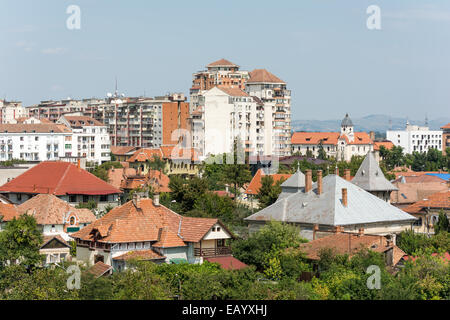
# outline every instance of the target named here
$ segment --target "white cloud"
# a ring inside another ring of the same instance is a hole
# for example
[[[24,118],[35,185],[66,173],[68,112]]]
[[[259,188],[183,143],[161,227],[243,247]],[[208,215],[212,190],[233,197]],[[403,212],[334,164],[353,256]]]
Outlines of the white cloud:
[[[58,47],[56,48],[48,48],[44,49],[41,51],[43,54],[52,55],[56,55],[63,54],[67,52],[67,49]]]

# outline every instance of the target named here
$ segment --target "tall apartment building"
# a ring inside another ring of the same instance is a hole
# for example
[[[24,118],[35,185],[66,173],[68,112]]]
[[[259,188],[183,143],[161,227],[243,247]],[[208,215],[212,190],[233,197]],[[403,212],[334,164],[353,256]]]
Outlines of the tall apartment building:
[[[449,123],[440,128],[443,130],[442,139],[442,150],[444,155],[446,155],[446,149],[449,148],[450,148],[450,123]]]
[[[429,127],[425,126],[412,125],[407,121],[405,130],[388,130],[386,133],[386,138],[391,141],[394,145],[402,147],[405,153],[411,154],[415,151],[420,152],[427,152],[429,149],[434,148],[442,152],[442,131],[438,130],[430,130]]]
[[[40,119],[45,118],[55,123],[61,116],[66,115],[84,115],[92,117],[94,116],[96,111],[96,107],[102,103],[106,103],[104,99],[91,98],[91,99],[76,100],[68,98],[68,99],[56,101],[52,100],[46,101],[42,101],[38,104],[27,107],[29,116],[35,117]]]
[[[189,106],[183,94],[169,94],[169,95],[152,98],[111,98],[107,99],[106,103],[98,106],[95,118],[106,125],[111,138],[111,146],[120,146],[155,147],[170,144],[177,144],[179,141],[178,137],[172,135],[176,129],[183,129],[189,131],[188,121],[189,113]]]
[[[22,102],[18,101],[12,101],[0,100],[0,124],[15,123],[17,118],[25,117],[28,115],[27,111],[25,107],[23,107]]]
[[[191,91],[190,110],[191,114],[190,123],[192,134],[192,146],[198,149],[200,154],[204,157],[208,155],[231,151],[230,137],[233,137],[232,132],[236,133],[242,130],[242,139],[247,155],[276,155],[283,156],[290,155],[290,135],[291,131],[290,116],[290,91],[286,89],[286,83],[264,69],[257,69],[251,72],[239,70],[239,66],[224,59],[206,65],[207,70],[194,73]],[[218,146],[218,141],[211,137],[210,132],[221,132],[223,145]],[[216,87],[221,90],[212,90]]]

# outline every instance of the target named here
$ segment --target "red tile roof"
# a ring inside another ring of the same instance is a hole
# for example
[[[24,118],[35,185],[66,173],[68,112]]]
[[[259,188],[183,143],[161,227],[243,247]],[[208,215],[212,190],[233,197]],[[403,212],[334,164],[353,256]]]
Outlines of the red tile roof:
[[[447,124],[440,128],[443,129],[450,129],[450,123]]]
[[[169,230],[168,227],[164,227],[159,230],[158,240],[154,245],[153,243],[153,247],[162,248],[179,247],[186,246],[186,245],[180,237],[175,233]]]
[[[274,75],[265,69],[255,69],[249,73],[250,79],[246,82],[249,83],[280,83],[285,84],[285,82]]]
[[[104,263],[100,261],[99,261],[93,265],[87,272],[91,273],[92,274],[97,278],[112,270],[112,266],[107,265]]]
[[[245,193],[248,194],[254,195],[258,194],[259,190],[262,185],[262,177],[265,176],[265,175],[262,169],[259,169],[255,175],[246,189]],[[291,174],[271,174],[273,175],[269,175],[274,179],[274,184],[280,180],[282,179],[286,180],[291,177]]]
[[[366,144],[373,144],[373,142],[369,136],[366,132],[354,132],[354,138],[351,142],[346,135],[342,135],[337,132],[294,132],[291,139],[291,143],[295,144],[318,145],[321,140],[323,145],[337,145],[339,139],[344,139],[348,145]]]
[[[235,97],[243,96],[248,97],[249,95],[245,92],[239,88],[235,87],[231,86],[233,87],[219,87],[217,88],[229,95]]]
[[[59,133],[70,133],[73,131],[64,125],[60,124],[50,123],[28,124],[19,123],[15,124],[0,124],[0,133],[6,132],[11,133],[52,133],[50,132]]]
[[[155,155],[162,159],[181,160],[187,160],[198,161],[198,153],[195,149],[191,148],[175,148],[175,146],[162,146],[159,148],[144,148],[136,151],[130,159],[128,159],[128,162],[138,162],[153,161]]]
[[[450,190],[445,192],[439,192],[428,196],[428,199],[419,201],[403,209],[406,213],[422,213],[425,209],[429,208],[440,209],[445,209],[450,210]]]
[[[204,258],[204,260],[205,260],[212,263],[218,263],[223,269],[230,270],[237,270],[242,269],[247,267],[249,266],[245,264],[232,256],[218,256],[220,257],[216,257]]]
[[[126,146],[111,146],[110,149],[111,149],[111,153],[115,155],[125,155],[128,153],[135,151],[137,148],[138,147]]]
[[[0,203],[0,216],[2,216],[2,220],[5,222],[13,220],[15,218],[19,218],[20,214],[15,205],[11,204],[5,204],[1,202]]]
[[[71,127],[95,126],[104,126],[104,124],[97,120],[91,117],[85,116],[68,116],[64,115],[64,117],[69,123]]]
[[[43,162],[33,167],[9,182],[0,187],[0,192],[21,193],[39,194],[37,193],[53,194],[58,196],[63,195],[104,195],[121,193],[122,192],[85,170],[77,167],[77,165],[68,162],[52,161]]]
[[[88,241],[93,239],[93,235],[98,231],[102,237],[97,241],[102,242],[112,243],[150,241],[160,241],[162,229],[165,228],[185,242],[198,242],[203,238],[216,223],[221,223],[216,219],[202,218],[184,217],[170,210],[163,205],[155,206],[151,199],[142,199],[138,201],[137,206],[131,201],[113,209],[101,218],[70,236]]]

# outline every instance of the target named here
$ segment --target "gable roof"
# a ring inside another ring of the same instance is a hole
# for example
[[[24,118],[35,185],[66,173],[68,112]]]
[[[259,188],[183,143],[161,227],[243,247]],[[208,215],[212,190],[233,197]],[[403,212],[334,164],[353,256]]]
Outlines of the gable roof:
[[[369,135],[365,132],[354,132],[353,135],[353,139],[351,142],[347,134],[341,134],[339,138],[340,139],[344,139],[348,145],[364,145],[373,144],[373,141],[371,140]]]
[[[42,249],[48,244],[55,239],[55,240],[59,242],[64,246],[70,248],[71,248],[70,244],[65,241],[60,235],[56,235],[46,236],[44,234],[43,239],[43,243],[40,248]]]
[[[138,148],[139,147],[127,146],[111,146],[110,149],[111,149],[111,153],[115,155],[126,155],[132,152],[135,152]]]
[[[218,263],[221,267],[222,268],[226,270],[237,270],[242,269],[247,267],[249,266],[237,259],[232,256],[219,256],[215,257],[208,257],[203,259],[205,260],[212,263]]]
[[[94,126],[105,126],[104,124],[97,120],[91,117],[85,116],[71,116],[63,115],[62,117],[66,119],[70,127],[75,127]]]
[[[118,256],[114,257],[113,256],[113,260],[120,260],[125,261],[137,259],[136,260],[152,261],[150,260],[162,260],[167,258],[152,250],[150,249],[148,250],[140,250],[130,251]]]
[[[230,87],[222,87],[218,86],[217,88],[229,95],[235,97],[243,96],[248,97],[249,95],[244,91],[237,87],[232,86]]]
[[[338,139],[341,133],[335,132],[294,132],[291,138],[291,144],[305,144],[318,145],[321,140],[323,145],[335,145],[338,143]]]
[[[112,266],[106,264],[100,261],[99,261],[93,265],[87,272],[92,274],[97,278],[111,271],[112,270]]]
[[[353,183],[358,186],[367,191],[390,191],[399,190],[395,186],[386,179],[374,156],[372,152],[368,152],[368,153],[359,168],[355,176],[351,181]]]
[[[257,195],[262,185],[262,177],[265,176],[265,175],[262,169],[259,169],[253,178],[245,191],[246,194]],[[274,174],[270,175],[273,178],[274,182],[274,184],[280,180],[283,179],[287,179],[291,177],[291,174]]]
[[[271,73],[265,69],[255,69],[249,73],[249,75],[250,79],[246,82],[249,83],[276,83],[285,84],[285,82]]]
[[[0,187],[0,192],[40,194],[38,193],[49,194],[53,194],[58,196],[71,194],[75,195],[79,194],[84,195],[104,195],[121,193],[122,192],[85,170],[72,163],[59,161],[42,162],[28,170],[14,179]]]
[[[203,238],[216,223],[221,223],[218,219],[186,217],[181,216],[162,205],[154,206],[152,199],[141,199],[135,204],[131,201],[113,209],[101,218],[77,232],[71,235],[71,237],[89,241],[93,239],[93,235],[98,231],[101,237],[98,241],[109,243],[135,242],[154,241],[162,241],[161,245],[165,244],[164,239],[173,240],[173,235],[175,235],[181,240],[177,242],[180,246],[184,242],[198,242]],[[161,239],[161,233],[164,228],[168,231],[167,238]]]
[[[441,127],[441,129],[450,129],[450,123],[447,124]]]
[[[38,194],[17,207],[18,212],[22,215],[26,213],[32,215],[36,220],[37,224],[41,225],[64,224],[66,219],[72,214],[76,215],[77,219],[79,223],[90,223],[96,220],[95,216],[89,209],[77,209],[66,202],[51,194]]]
[[[388,140],[384,141],[374,141],[374,150],[378,151],[382,147],[383,147],[388,150],[391,150],[394,146],[394,145],[391,141],[387,141]]]
[[[0,124],[0,133],[53,133],[51,132],[58,133],[71,133],[72,131],[71,129],[62,124],[48,123],[27,124],[25,123],[18,123],[16,124]]]
[[[248,221],[268,221],[273,220],[287,222],[325,225],[332,226],[339,226],[386,222],[413,221],[417,219],[348,181],[338,176],[331,174],[323,178],[323,192],[319,196],[317,192],[317,181],[313,186],[312,190],[308,192],[297,192],[275,203],[244,219]],[[343,187],[347,189],[348,198],[347,207],[342,204],[342,191]]]

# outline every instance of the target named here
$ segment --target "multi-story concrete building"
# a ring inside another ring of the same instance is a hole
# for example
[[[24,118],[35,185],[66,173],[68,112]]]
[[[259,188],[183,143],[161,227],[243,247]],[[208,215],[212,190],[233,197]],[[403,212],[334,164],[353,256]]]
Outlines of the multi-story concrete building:
[[[22,106],[22,102],[16,101],[11,101],[9,102],[4,100],[0,100],[0,124],[15,123],[15,119],[23,117],[26,117],[28,114],[26,108]]]
[[[232,143],[238,132],[244,144],[244,149],[248,155],[276,155],[283,156],[290,155],[290,133],[291,129],[290,120],[290,91],[286,89],[286,83],[266,70],[262,69],[257,69],[251,72],[240,71],[238,66],[224,59],[223,59],[212,63],[207,66],[208,70],[194,74],[192,87],[190,91],[191,95],[190,108],[191,113],[190,124],[192,132],[192,146],[198,149],[202,156],[227,152],[231,151]]]
[[[444,126],[440,128],[443,130],[442,137],[442,149],[444,156],[446,153],[446,148],[450,148],[450,123],[449,123]]]
[[[94,117],[98,105],[106,101],[103,99],[92,98],[90,99],[76,100],[68,98],[64,100],[54,101],[55,100],[46,101],[41,101],[39,104],[27,107],[28,115],[35,117],[39,119],[45,118],[55,123],[61,116],[66,115],[83,115],[87,116]]]
[[[86,161],[100,164],[111,160],[110,138],[106,127],[100,122],[92,118],[85,116],[63,116],[56,122],[66,126],[71,129],[73,134],[71,139],[71,141],[66,140],[64,145],[65,157],[78,157],[86,159]]]
[[[19,159],[27,161],[36,161],[55,160],[65,156],[65,143],[72,140],[72,130],[62,124],[44,123],[36,123],[34,124],[0,124],[0,161]]]
[[[405,153],[410,154],[416,151],[419,152],[427,152],[429,149],[434,148],[442,152],[442,136],[443,132],[439,130],[431,130],[426,126],[420,127],[422,126],[412,125],[407,121],[405,130],[394,130],[396,131],[388,130],[386,133],[386,138],[391,141],[394,145],[402,147]]]
[[[320,148],[322,148],[326,152],[327,156],[333,157],[341,161],[350,161],[353,156],[364,156],[369,152],[374,150],[374,143],[366,132],[354,132],[354,127],[352,122],[347,113],[341,124],[341,132],[294,132],[292,136],[292,152],[305,155],[310,152],[314,157],[318,157]]]

